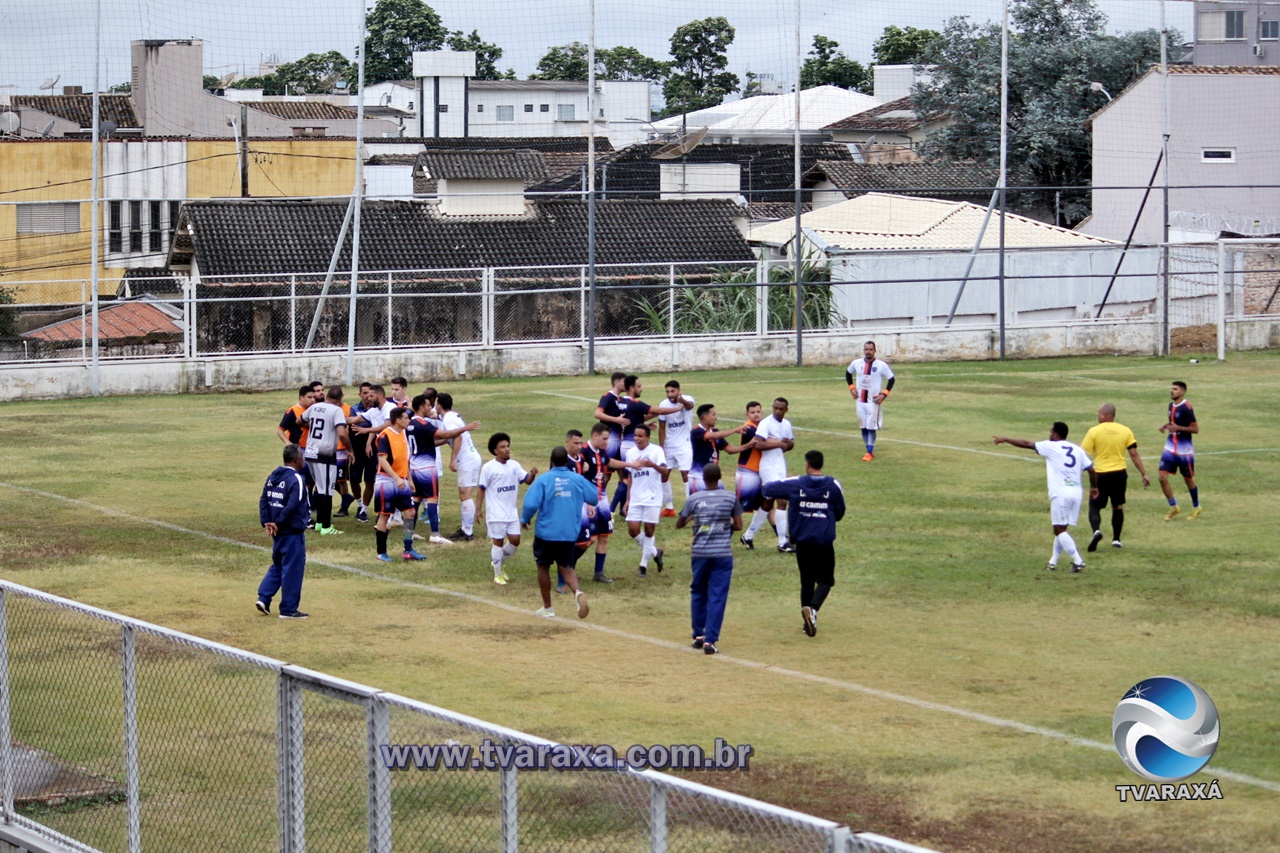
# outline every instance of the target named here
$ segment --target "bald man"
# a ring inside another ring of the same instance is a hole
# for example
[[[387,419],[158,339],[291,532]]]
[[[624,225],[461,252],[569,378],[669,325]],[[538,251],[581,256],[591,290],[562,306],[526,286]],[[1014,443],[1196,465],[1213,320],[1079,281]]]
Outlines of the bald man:
[[[1114,404],[1104,403],[1097,412],[1098,424],[1087,432],[1082,442],[1083,449],[1093,459],[1097,476],[1098,496],[1089,500],[1089,520],[1093,533],[1086,550],[1094,553],[1103,537],[1101,529],[1101,511],[1110,501],[1112,508],[1113,548],[1122,548],[1121,534],[1124,522],[1124,510],[1127,480],[1126,452],[1142,476],[1144,489],[1149,487],[1150,481],[1138,452],[1136,438],[1129,428],[1115,421],[1116,411]]]

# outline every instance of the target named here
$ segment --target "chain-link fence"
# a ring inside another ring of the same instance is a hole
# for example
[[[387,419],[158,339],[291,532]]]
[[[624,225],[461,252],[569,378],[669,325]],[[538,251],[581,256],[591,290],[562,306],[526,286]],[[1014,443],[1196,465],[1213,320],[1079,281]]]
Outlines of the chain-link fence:
[[[463,757],[454,768],[422,773],[418,757],[396,759],[396,745],[433,745],[481,756],[486,746],[548,751],[554,743],[392,694],[0,581],[0,840],[8,827],[49,843],[29,849],[105,851],[232,849],[238,850],[329,851],[416,849],[459,851],[699,852],[713,850],[833,853],[858,850],[905,851],[919,849],[889,839],[853,833],[841,825],[648,770],[521,770],[519,761],[494,770]]]

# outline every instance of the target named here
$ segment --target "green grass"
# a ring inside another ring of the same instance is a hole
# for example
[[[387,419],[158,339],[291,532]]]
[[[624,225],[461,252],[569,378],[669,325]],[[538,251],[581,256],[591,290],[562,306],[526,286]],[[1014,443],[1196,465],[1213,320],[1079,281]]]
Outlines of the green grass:
[[[1217,703],[1224,737],[1203,782],[1225,769],[1280,783],[1279,667],[1275,655],[1280,597],[1275,581],[1275,413],[1280,411],[1280,353],[1256,353],[1192,366],[1181,360],[1090,358],[978,364],[900,364],[875,464],[861,464],[856,418],[838,368],[680,374],[685,389],[734,424],[747,400],[788,396],[800,451],[821,447],[850,502],[837,547],[837,581],[814,640],[801,635],[794,559],[765,547],[739,552],[719,660],[687,650],[688,538],[665,521],[658,531],[669,568],[643,582],[633,577],[639,549],[623,535],[614,536],[608,570],[620,580],[609,588],[589,584],[591,618],[541,621],[528,541],[521,547],[505,589],[489,584],[487,543],[429,549],[425,564],[376,564],[371,526],[338,520],[348,535],[309,542],[311,557],[384,575],[382,581],[312,564],[304,591],[305,624],[256,617],[251,601],[266,560],[260,552],[149,525],[146,518],[265,546],[255,507],[262,480],[280,457],[274,427],[293,394],[126,398],[3,404],[9,428],[0,453],[1,481],[113,509],[126,517],[0,485],[0,569],[8,579],[570,743],[752,743],[752,771],[690,777],[892,836],[951,850],[1252,850],[1275,846],[1275,791],[1222,778],[1223,800],[1209,803],[1119,803],[1114,786],[1142,782],[1111,753],[897,700],[903,696],[1108,743],[1113,708],[1129,685],[1167,672],[1197,681]],[[992,433],[1039,439],[1061,418],[1079,441],[1101,402],[1114,402],[1154,476],[1169,381],[1185,379],[1202,428],[1196,440],[1204,519],[1163,523],[1164,500],[1131,477],[1123,553],[1104,547],[1081,575],[1044,572],[1050,541],[1043,465],[1031,452],[991,446]],[[185,657],[154,652],[146,660],[164,687],[151,692],[154,755],[174,753],[150,790],[150,820],[184,837],[177,814],[192,804],[256,800],[275,778],[271,743],[241,744],[207,692],[183,696]],[[111,655],[45,617],[10,625],[31,632],[24,653],[49,661],[88,660],[80,686],[93,706],[15,705],[15,735],[96,771],[112,774],[120,700],[101,674]],[[604,382],[596,377],[465,382],[449,388],[467,419],[513,435],[515,457],[545,470],[547,452],[571,425],[585,431]],[[231,685],[235,720],[272,717],[271,692],[205,666],[204,678]],[[494,783],[482,778],[451,783],[441,809],[472,814]],[[44,698],[57,680],[10,654],[18,686]],[[253,784],[236,792],[240,770],[195,771],[232,758],[247,755]],[[436,799],[411,778],[397,784],[397,803]],[[107,805],[76,809],[60,826],[90,825]],[[458,503],[449,478],[441,528],[455,528]],[[556,839],[573,828],[548,816],[544,836]],[[361,728],[335,717],[334,732]],[[650,375],[650,397],[667,377]],[[274,807],[260,816],[270,835]],[[605,834],[609,815],[591,813]]]

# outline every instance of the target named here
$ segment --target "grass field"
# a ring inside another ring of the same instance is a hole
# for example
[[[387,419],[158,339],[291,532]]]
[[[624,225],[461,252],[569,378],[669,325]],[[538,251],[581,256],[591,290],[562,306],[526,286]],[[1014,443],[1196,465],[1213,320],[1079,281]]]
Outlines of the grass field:
[[[814,639],[801,634],[795,559],[766,548],[736,552],[735,578],[718,659],[688,650],[688,536],[664,521],[657,538],[668,554],[665,573],[635,578],[638,548],[624,536],[614,536],[609,564],[614,586],[587,585],[591,618],[541,621],[529,543],[516,556],[507,588],[491,584],[486,542],[430,548],[424,564],[377,564],[371,526],[339,519],[348,535],[308,541],[312,560],[302,602],[312,618],[299,624],[259,617],[251,606],[265,555],[208,536],[266,545],[255,514],[261,481],[280,458],[274,427],[294,393],[70,400],[2,405],[7,425],[0,455],[0,571],[11,580],[569,743],[751,743],[756,752],[751,771],[695,779],[866,829],[945,850],[1255,850],[1279,847],[1280,753],[1276,510],[1280,352],[1236,355],[1227,362],[1102,358],[971,364],[901,364],[874,464],[862,464],[856,419],[839,367],[680,374],[685,390],[735,424],[747,400],[788,396],[799,452],[823,449],[850,502],[837,545],[837,582]],[[992,446],[993,433],[1041,440],[1054,420],[1066,420],[1078,442],[1102,402],[1114,402],[1155,478],[1169,381],[1185,379],[1202,428],[1195,441],[1204,518],[1164,523],[1164,499],[1131,476],[1123,552],[1102,548],[1082,574],[1044,571],[1050,545],[1044,465],[1032,452]],[[1223,726],[1218,754],[1195,781],[1221,780],[1222,801],[1120,803],[1114,786],[1140,783],[1109,747],[1112,712],[1128,686],[1164,672],[1192,679],[1215,700]],[[465,418],[483,421],[477,444],[497,429],[512,433],[515,458],[545,470],[547,452],[570,426],[585,430],[605,382],[595,377],[467,382],[449,388]],[[441,528],[457,527],[457,495],[448,479]],[[645,398],[658,399],[665,376],[650,375]]]

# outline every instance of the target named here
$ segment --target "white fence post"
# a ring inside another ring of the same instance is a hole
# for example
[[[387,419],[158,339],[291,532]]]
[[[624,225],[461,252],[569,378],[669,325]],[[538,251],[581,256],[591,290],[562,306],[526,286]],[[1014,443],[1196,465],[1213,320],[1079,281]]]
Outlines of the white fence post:
[[[670,264],[669,269],[668,294],[668,336],[673,339],[675,335],[676,294],[675,289],[675,264]]]
[[[11,702],[8,660],[8,640],[7,607],[9,597],[6,590],[0,588],[0,816],[4,823],[10,823],[13,815],[14,781],[13,752],[11,734]]]
[[[137,711],[137,681],[135,643],[135,629],[131,626],[121,626],[122,654],[121,662],[123,687],[124,759],[126,782],[127,822],[126,848],[132,853],[141,853],[141,841]]]
[[[290,351],[296,354],[297,348],[297,343],[296,339],[297,335],[297,302],[296,275],[290,275]]]
[[[650,781],[650,853],[666,853],[667,847],[667,794],[666,789]]]
[[[503,853],[517,853],[519,845],[518,784],[517,770],[505,767],[500,772],[500,796],[502,847]]]
[[[1226,255],[1224,242],[1219,238],[1217,245],[1217,355],[1218,361],[1225,361],[1226,305],[1226,274],[1225,267]]]
[[[381,756],[381,745],[390,742],[389,708],[385,702],[376,697],[370,700],[367,712],[368,821],[368,841],[370,853],[381,853],[392,850],[391,796],[390,772]]]
[[[768,330],[768,292],[769,270],[768,261],[762,258],[757,261],[756,279],[757,283],[756,289],[756,336],[764,336]]]
[[[387,348],[391,349],[393,345],[393,277],[391,272],[388,272],[386,281],[387,287]]]
[[[280,672],[278,678],[277,712],[278,718],[278,800],[280,853],[305,853],[305,815],[303,733],[301,688],[288,673]]]

